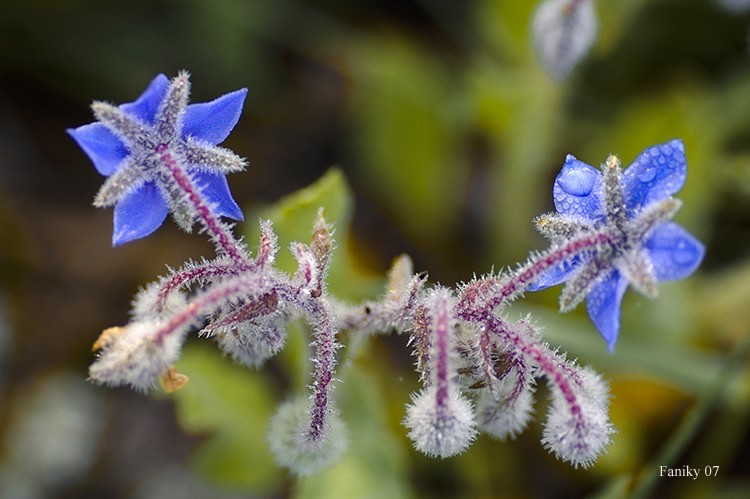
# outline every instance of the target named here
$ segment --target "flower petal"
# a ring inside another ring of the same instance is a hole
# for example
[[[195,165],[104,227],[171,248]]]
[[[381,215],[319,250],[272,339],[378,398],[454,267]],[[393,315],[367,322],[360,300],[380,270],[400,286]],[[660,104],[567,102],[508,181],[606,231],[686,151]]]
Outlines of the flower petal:
[[[209,201],[215,203],[215,210],[217,214],[238,220],[243,220],[244,218],[242,211],[231,195],[226,178],[223,173],[217,173],[202,171],[193,171],[191,174],[201,191]]]
[[[154,232],[164,221],[168,212],[168,208],[159,190],[153,182],[148,182],[121,200],[116,206],[114,212],[114,223],[113,246],[117,246],[146,236]]]
[[[94,164],[95,168],[104,176],[108,176],[114,173],[118,166],[129,153],[125,145],[105,126],[98,122],[89,124],[73,129],[68,129],[67,132],[77,143],[88,156]]]
[[[562,214],[580,217],[588,221],[596,220],[603,217],[600,199],[600,188],[602,181],[601,173],[593,167],[578,160],[573,155],[568,155],[561,171],[556,178],[553,189],[553,194],[555,206],[558,212]]]
[[[241,89],[222,96],[208,103],[193,104],[188,106],[184,114],[182,131],[183,137],[192,136],[207,141],[213,145],[217,145],[225,140],[238,121],[241,114],[244,101],[248,89]]]
[[[622,277],[618,271],[614,271],[591,289],[587,299],[587,310],[590,317],[607,343],[608,349],[612,352],[618,337],[620,322],[620,311],[622,300],[628,284],[627,280]]]
[[[565,261],[560,265],[553,267],[542,273],[540,277],[530,284],[527,289],[530,291],[537,291],[563,283],[569,279],[580,264],[580,258],[576,257],[570,261]]]
[[[705,253],[705,247],[681,226],[673,222],[666,222],[655,230],[645,244],[658,281],[666,281],[682,279],[693,273],[701,263]]]
[[[118,106],[124,111],[134,116],[147,123],[152,124],[160,104],[164,98],[169,84],[169,80],[164,74],[158,74],[151,82],[145,91],[132,103],[126,103]]]
[[[665,198],[677,192],[684,184],[686,177],[686,161],[684,145],[681,140],[677,139],[645,149],[627,169],[623,174],[624,194],[625,202],[629,213],[633,213],[651,202]]]

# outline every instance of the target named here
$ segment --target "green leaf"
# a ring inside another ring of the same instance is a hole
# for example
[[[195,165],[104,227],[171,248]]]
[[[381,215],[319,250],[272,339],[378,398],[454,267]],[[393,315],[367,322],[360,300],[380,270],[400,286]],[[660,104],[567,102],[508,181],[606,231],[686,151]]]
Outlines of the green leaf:
[[[359,299],[376,295],[381,289],[382,279],[377,279],[365,273],[354,264],[349,248],[349,229],[353,208],[353,195],[340,170],[333,168],[313,184],[283,198],[273,205],[259,210],[256,216],[273,221],[274,230],[278,236],[281,247],[277,260],[278,268],[288,272],[293,272],[297,265],[290,252],[284,248],[293,241],[309,243],[319,208],[323,208],[323,214],[328,223],[333,226],[336,245],[332,258],[328,282],[330,291],[338,297],[348,299]],[[256,241],[259,235],[258,223],[248,224],[248,242]]]
[[[391,36],[351,46],[349,53],[353,82],[350,116],[354,147],[359,160],[358,173],[382,206],[402,224],[409,233],[423,241],[435,241],[445,228],[455,225],[464,198],[468,175],[465,135],[467,117],[464,93],[458,80],[435,60],[435,55],[403,38]]]
[[[267,375],[233,364],[216,350],[202,346],[188,344],[177,366],[178,370],[191,378],[187,385],[173,394],[179,423],[188,432],[205,435],[205,439],[196,450],[191,459],[193,466],[209,480],[223,486],[259,492],[273,492],[280,487],[282,474],[273,461],[268,449],[265,437],[268,420],[276,404],[272,383]]]

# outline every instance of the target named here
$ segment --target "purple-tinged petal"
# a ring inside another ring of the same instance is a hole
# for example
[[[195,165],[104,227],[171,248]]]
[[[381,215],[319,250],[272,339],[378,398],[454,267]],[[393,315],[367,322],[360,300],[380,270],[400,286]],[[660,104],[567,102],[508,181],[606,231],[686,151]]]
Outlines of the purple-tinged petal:
[[[587,310],[590,317],[606,342],[611,353],[614,349],[618,336],[620,324],[620,310],[623,297],[627,287],[627,280],[622,277],[618,271],[614,271],[593,287],[587,296]]]
[[[168,212],[168,208],[159,190],[153,182],[148,182],[123,199],[115,206],[114,219],[113,246],[117,246],[146,236],[154,232],[164,221]]]
[[[67,132],[76,142],[92,161],[95,167],[102,175],[107,176],[112,174],[116,171],[117,167],[129,153],[125,145],[105,126],[98,122],[89,124],[73,129],[68,129]]]
[[[118,106],[124,111],[132,115],[149,124],[153,124],[155,116],[160,104],[164,98],[169,84],[169,80],[164,74],[158,74],[151,82],[145,91],[132,103],[126,103]]]
[[[184,113],[182,133],[183,137],[192,136],[216,145],[224,141],[237,123],[241,114],[245,98],[247,93],[247,89],[241,89],[222,96],[210,102],[189,105]]]
[[[601,173],[591,166],[578,160],[573,155],[568,155],[561,171],[556,178],[553,189],[553,196],[556,209],[559,213],[579,217],[587,221],[594,221],[603,217],[600,198],[600,189],[602,181]]]
[[[681,226],[673,222],[665,222],[654,231],[645,244],[658,281],[668,281],[682,279],[693,273],[701,263],[705,253],[705,247]]]
[[[687,168],[684,144],[681,140],[677,139],[645,149],[623,173],[624,195],[626,205],[629,213],[634,212],[654,201],[663,199],[679,191],[685,182]]]
[[[217,214],[237,220],[243,220],[244,216],[242,211],[231,195],[226,178],[223,173],[217,173],[201,171],[194,171],[190,173],[194,179],[202,192],[209,201],[215,204],[215,211]]]
[[[568,280],[573,274],[580,263],[580,258],[576,257],[570,262],[567,261],[560,265],[551,268],[546,271],[530,285],[527,287],[528,291],[537,291],[560,284]]]

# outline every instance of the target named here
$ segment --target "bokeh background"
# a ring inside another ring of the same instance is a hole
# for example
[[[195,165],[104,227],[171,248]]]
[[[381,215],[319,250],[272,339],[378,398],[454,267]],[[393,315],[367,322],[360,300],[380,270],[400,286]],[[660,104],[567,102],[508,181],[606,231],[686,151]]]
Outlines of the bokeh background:
[[[593,50],[565,82],[553,82],[537,64],[528,28],[535,3],[506,0],[203,0],[5,0],[0,11],[0,498],[229,498],[250,497],[367,498],[664,497],[750,497],[750,379],[746,341],[750,327],[750,15],[709,0],[612,0],[595,2],[601,27]],[[654,302],[629,292],[623,307],[621,341],[611,356],[581,309],[561,317],[556,311],[557,289],[536,293],[510,309],[513,317],[533,313],[549,341],[612,380],[612,418],[619,431],[608,451],[592,469],[576,470],[547,454],[539,443],[546,399],[543,388],[538,395],[537,418],[516,442],[498,442],[482,436],[462,457],[432,461],[413,451],[400,423],[410,393],[419,387],[405,337],[390,335],[363,342],[350,337],[337,394],[350,434],[350,453],[340,465],[316,477],[297,481],[274,465],[265,444],[266,425],[276,406],[305,385],[305,330],[296,327],[283,354],[257,373],[231,365],[208,339],[191,338],[179,368],[192,377],[187,387],[171,395],[105,389],[85,383],[91,344],[103,328],[127,322],[130,299],[138,287],[187,259],[212,254],[202,237],[180,233],[170,222],[151,238],[111,249],[111,212],[90,207],[102,179],[64,130],[92,121],[88,106],[94,98],[119,103],[134,100],[158,72],[173,76],[183,68],[192,73],[194,103],[243,87],[251,89],[243,117],[225,144],[249,160],[249,171],[229,177],[232,192],[245,210],[247,237],[254,237],[258,217],[279,215],[282,206],[297,207],[300,219],[280,221],[282,246],[309,233],[306,217],[319,200],[336,214],[340,267],[331,288],[348,300],[377,295],[392,257],[406,251],[433,282],[451,285],[518,262],[546,244],[532,229],[532,216],[552,209],[551,186],[567,152],[595,165],[614,152],[627,164],[645,147],[675,138],[685,140],[689,169],[677,220],[708,245],[701,271],[684,282],[664,284]],[[718,476],[696,480],[658,478],[659,466],[719,467]],[[281,198],[324,177],[302,196]]]

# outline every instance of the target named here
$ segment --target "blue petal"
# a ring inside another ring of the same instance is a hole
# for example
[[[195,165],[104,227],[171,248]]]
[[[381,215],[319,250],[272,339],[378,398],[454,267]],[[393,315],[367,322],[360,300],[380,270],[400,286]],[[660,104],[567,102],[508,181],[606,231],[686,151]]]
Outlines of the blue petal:
[[[623,297],[627,287],[627,280],[621,276],[618,271],[614,271],[592,288],[587,298],[587,312],[607,344],[609,351],[613,351],[618,337],[620,322],[620,310]]]
[[[666,143],[650,147],[643,151],[623,174],[624,194],[626,205],[630,214],[654,201],[663,199],[677,192],[684,184],[686,177],[686,161],[684,144],[681,140],[676,139]]]
[[[188,106],[184,115],[182,133],[184,137],[191,135],[216,145],[224,141],[239,120],[247,91],[247,89],[241,89],[222,96],[208,103],[193,104]]]
[[[168,213],[168,209],[160,191],[153,182],[148,182],[126,197],[115,206],[114,213],[114,222],[113,245],[117,246],[146,236],[154,232],[164,221]]]
[[[211,172],[199,171],[193,171],[191,174],[196,183],[207,199],[215,205],[215,210],[217,214],[237,220],[243,220],[244,216],[240,208],[232,197],[224,174]]]
[[[530,285],[527,287],[528,291],[538,291],[553,286],[557,285],[568,280],[572,275],[574,271],[580,263],[580,258],[576,256],[573,260],[564,262],[560,265],[550,268],[545,272]]]
[[[158,74],[151,82],[145,91],[133,102],[120,105],[120,109],[134,116],[147,123],[152,124],[158,109],[166,94],[169,84],[169,80],[164,74]]]
[[[666,281],[682,279],[693,273],[701,263],[705,253],[705,247],[681,226],[673,222],[666,222],[656,229],[645,244],[655,271],[656,276],[659,281]]]
[[[553,196],[556,209],[560,213],[580,217],[588,221],[593,221],[604,217],[601,207],[600,196],[601,181],[601,173],[591,166],[578,160],[573,155],[568,155],[561,171],[556,178],[553,189]]]
[[[115,172],[118,166],[129,153],[125,145],[105,126],[98,122],[89,124],[73,129],[68,129],[67,132],[78,144],[91,160],[98,171],[104,176],[108,176]]]

